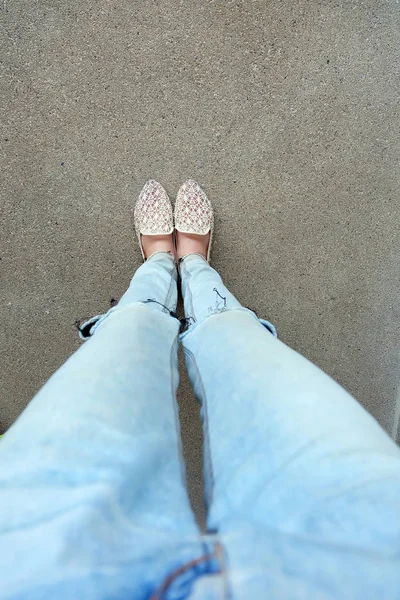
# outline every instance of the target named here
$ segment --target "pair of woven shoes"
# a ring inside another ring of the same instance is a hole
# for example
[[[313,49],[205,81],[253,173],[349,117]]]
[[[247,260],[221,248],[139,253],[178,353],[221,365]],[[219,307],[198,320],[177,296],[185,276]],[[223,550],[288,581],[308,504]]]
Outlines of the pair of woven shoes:
[[[134,210],[134,217],[136,233],[138,237],[143,259],[146,260],[141,241],[141,235],[163,235],[172,234],[176,230],[182,233],[202,235],[210,234],[207,256],[209,262],[214,223],[212,206],[205,193],[195,180],[187,180],[180,188],[177,195],[174,211],[167,193],[160,183],[150,179],[144,186],[140,194]]]

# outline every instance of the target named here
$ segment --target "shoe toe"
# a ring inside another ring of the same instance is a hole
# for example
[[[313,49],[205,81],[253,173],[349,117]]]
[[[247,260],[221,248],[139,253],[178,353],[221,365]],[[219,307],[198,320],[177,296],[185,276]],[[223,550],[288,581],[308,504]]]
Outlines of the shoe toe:
[[[204,235],[210,232],[213,226],[213,211],[212,206],[201,186],[195,180],[189,179],[181,187],[178,191],[175,208],[175,226],[177,230],[186,233],[192,233]]]
[[[134,212],[135,228],[140,241],[140,234],[145,235],[151,235],[170,234],[173,230],[173,215],[172,206],[166,191],[160,183],[154,180],[150,180],[145,183],[142,189],[136,203]]]

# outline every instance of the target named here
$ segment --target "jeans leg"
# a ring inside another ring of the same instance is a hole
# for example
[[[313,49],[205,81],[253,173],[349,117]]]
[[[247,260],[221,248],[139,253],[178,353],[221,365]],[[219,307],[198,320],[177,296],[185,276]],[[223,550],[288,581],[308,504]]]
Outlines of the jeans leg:
[[[92,322],[90,339],[52,376],[0,442],[0,598],[147,598],[168,573],[202,551],[198,547],[198,532],[186,491],[175,396],[178,383],[177,354],[178,321],[168,313],[175,309],[177,299],[176,272],[172,256],[162,253],[155,255],[138,270],[121,302],[106,315]]]
[[[395,585],[399,586],[400,518],[400,453],[398,448],[369,414],[342,388],[314,365],[278,340],[229,294],[218,275],[199,257],[191,255],[181,263],[182,284],[189,328],[181,337],[186,357],[189,374],[197,397],[201,402],[204,427],[206,468],[205,472],[209,529],[228,535],[231,565],[240,563],[241,583],[246,580],[246,564],[257,580],[270,585],[280,585],[274,574],[274,567],[287,572],[289,579],[303,578],[306,591],[326,585],[327,598],[338,589],[354,591],[359,586],[365,597],[395,597]],[[364,575],[365,563],[352,553],[369,553],[368,576]],[[214,304],[216,291],[226,299],[226,305]],[[339,567],[343,577],[337,578]]]

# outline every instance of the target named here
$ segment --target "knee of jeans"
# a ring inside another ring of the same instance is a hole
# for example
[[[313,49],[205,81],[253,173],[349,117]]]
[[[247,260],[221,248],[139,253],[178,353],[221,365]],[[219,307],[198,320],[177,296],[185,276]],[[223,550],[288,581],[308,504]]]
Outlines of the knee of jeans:
[[[178,320],[176,313],[160,303],[152,299],[148,299],[148,300],[126,304],[122,306],[117,305],[108,310],[107,312],[99,315],[96,315],[85,321],[81,324],[80,320],[76,321],[76,326],[78,330],[79,337],[84,341],[92,337],[98,328],[111,314],[129,309],[139,306],[145,307],[152,311],[151,305],[157,306],[157,310],[164,313],[168,316]]]
[[[229,312],[242,312],[249,314],[262,325],[263,325],[265,329],[275,337],[278,337],[277,331],[274,325],[270,322],[264,319],[258,317],[256,313],[248,308],[242,307],[237,307],[229,309],[225,308],[211,313],[199,321],[195,321],[193,317],[187,317],[180,319],[181,325],[180,340],[183,340],[184,338],[195,330],[203,323],[212,317],[216,317]]]

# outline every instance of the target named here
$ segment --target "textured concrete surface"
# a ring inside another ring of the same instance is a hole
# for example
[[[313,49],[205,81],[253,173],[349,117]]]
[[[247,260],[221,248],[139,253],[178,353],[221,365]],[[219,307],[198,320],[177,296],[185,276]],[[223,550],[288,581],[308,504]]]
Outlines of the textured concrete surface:
[[[217,219],[214,264],[241,301],[275,322],[282,339],[309,357],[351,391],[390,433],[394,431],[396,398],[399,394],[400,285],[399,260],[399,128],[398,79],[399,4],[394,0],[336,1],[301,0],[294,2],[177,0],[137,2],[122,0],[4,1],[0,7],[1,143],[1,423],[6,430],[49,375],[79,346],[74,321],[106,309],[124,290],[141,259],[132,238],[131,205],[144,181],[151,176],[161,181],[173,197],[180,183],[189,176],[199,179],[214,203]],[[184,376],[180,397],[190,485],[197,511],[201,513],[198,411]]]

